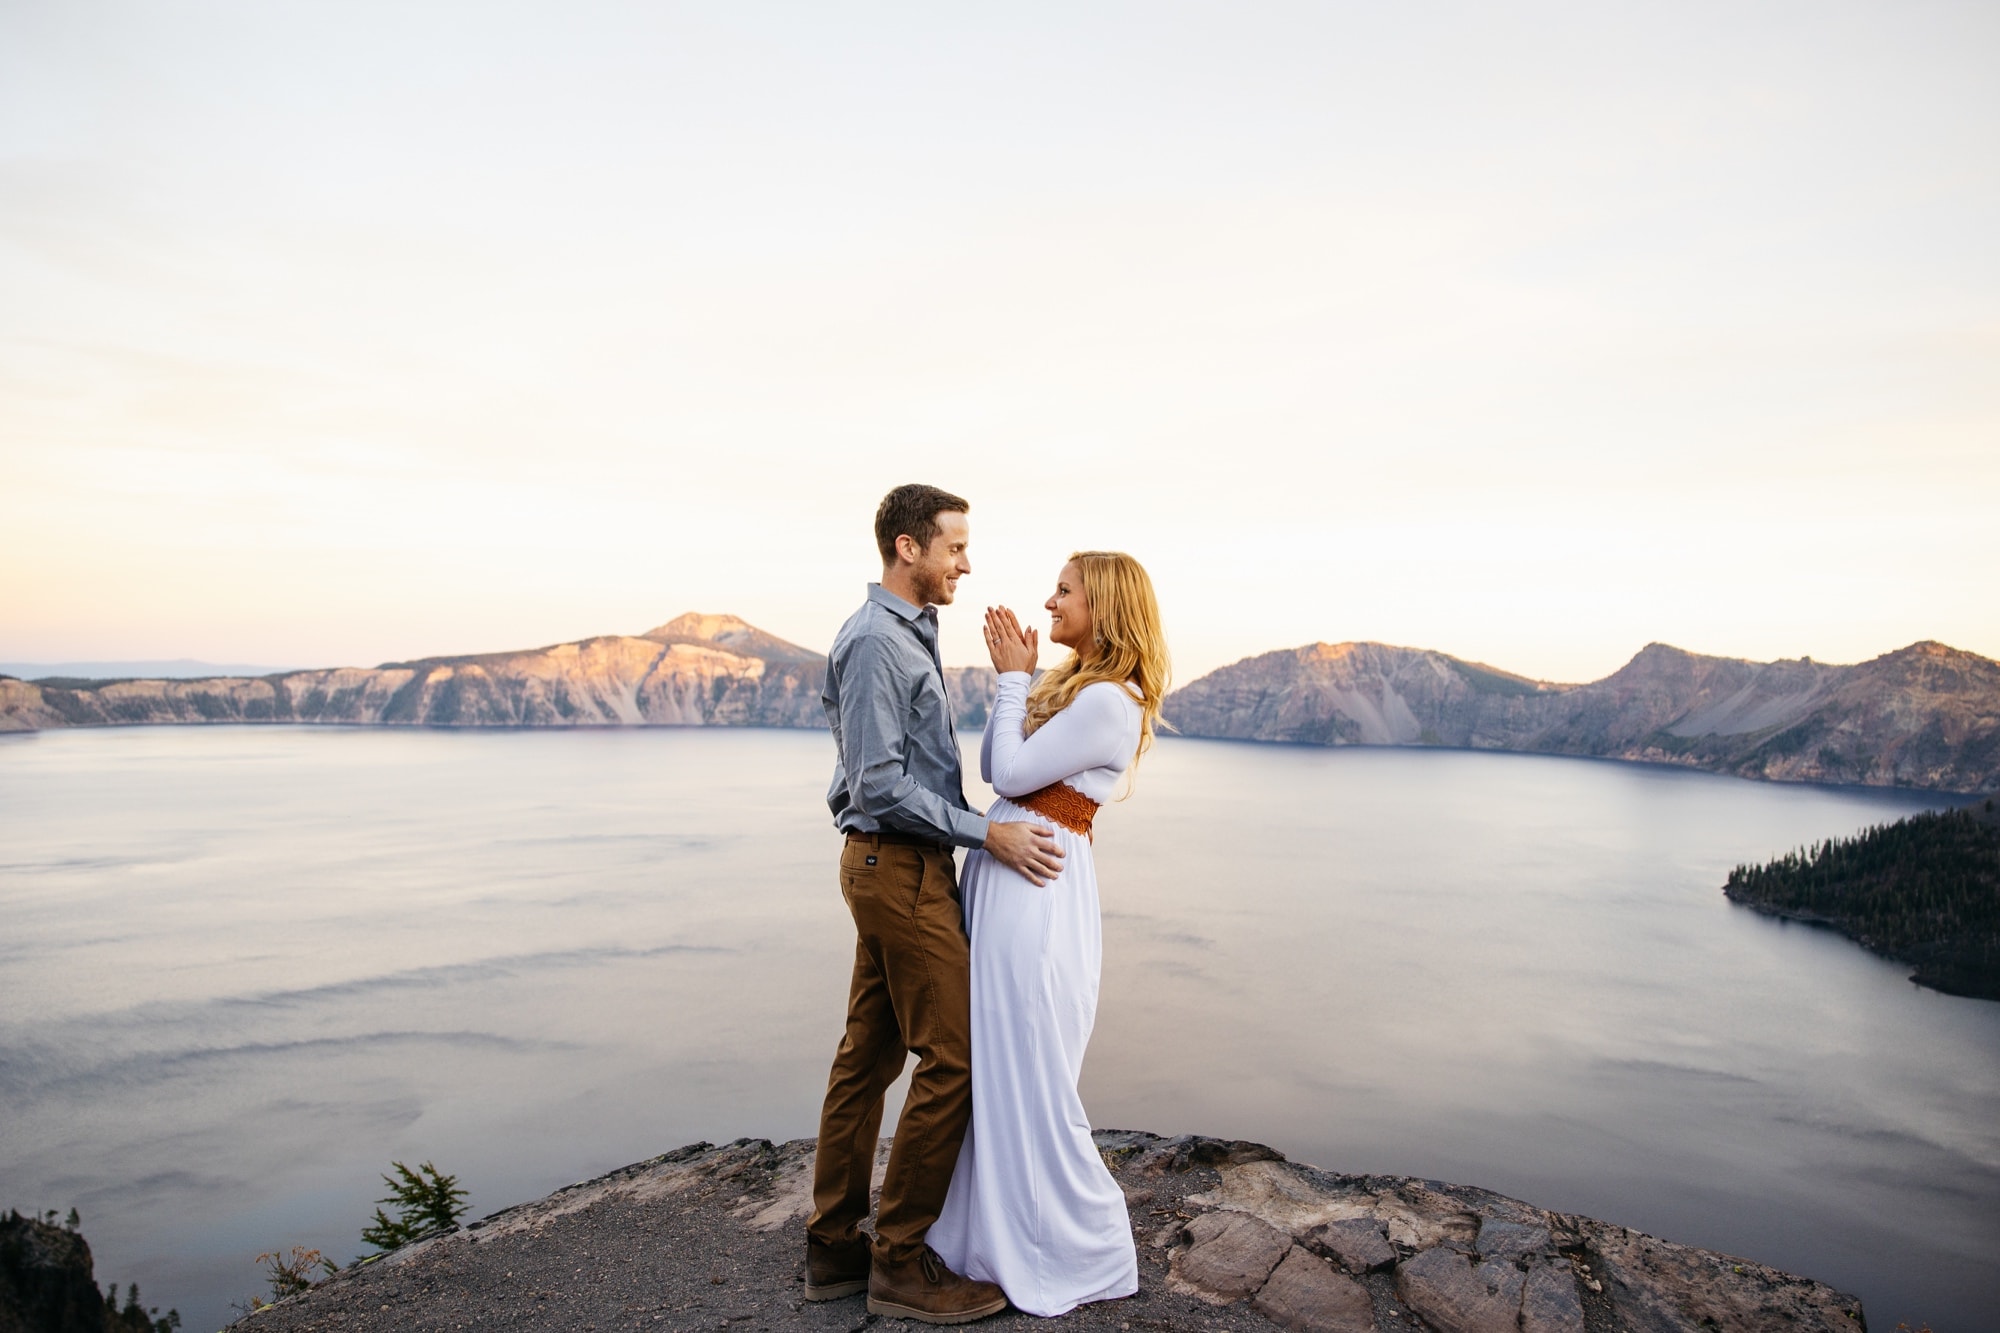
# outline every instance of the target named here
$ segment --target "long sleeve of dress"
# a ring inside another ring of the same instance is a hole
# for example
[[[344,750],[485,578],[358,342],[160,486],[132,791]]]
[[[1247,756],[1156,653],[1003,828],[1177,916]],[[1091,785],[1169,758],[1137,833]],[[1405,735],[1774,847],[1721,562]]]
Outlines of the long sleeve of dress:
[[[982,780],[990,785],[992,781],[992,770],[991,758],[997,711],[997,691],[996,694],[996,706],[990,709],[983,730],[980,754],[980,772]]]
[[[1087,687],[1031,736],[1022,737],[1030,676],[1025,671],[1000,674],[996,699],[982,746],[982,776],[1001,797],[1022,796],[1070,776],[1099,768],[1122,768],[1131,760],[1138,739],[1132,702],[1119,685],[1104,681]]]

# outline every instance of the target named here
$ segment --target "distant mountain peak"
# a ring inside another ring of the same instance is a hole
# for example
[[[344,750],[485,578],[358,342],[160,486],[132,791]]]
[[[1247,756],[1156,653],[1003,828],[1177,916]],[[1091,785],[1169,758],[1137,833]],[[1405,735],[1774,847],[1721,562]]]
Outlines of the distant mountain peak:
[[[682,614],[638,636],[653,639],[667,638],[718,641],[722,634],[748,632],[756,629],[738,616],[690,611]]]
[[[1297,650],[1301,656],[1322,661],[1339,661],[1354,655],[1359,651],[1369,648],[1382,646],[1364,641],[1343,641],[1336,643],[1320,641]]]
[[[1700,660],[1742,660],[1715,657],[1690,651],[1662,641],[1654,641],[1648,643],[1636,653],[1627,665],[1664,660],[1680,662]]]
[[[1956,648],[1935,640],[1923,640],[1883,655],[1882,660],[1917,658],[1983,660],[1976,654]]]
[[[637,637],[665,644],[688,643],[717,647],[741,655],[772,661],[820,661],[823,654],[786,641],[759,629],[734,615],[695,612],[691,611],[678,616]]]

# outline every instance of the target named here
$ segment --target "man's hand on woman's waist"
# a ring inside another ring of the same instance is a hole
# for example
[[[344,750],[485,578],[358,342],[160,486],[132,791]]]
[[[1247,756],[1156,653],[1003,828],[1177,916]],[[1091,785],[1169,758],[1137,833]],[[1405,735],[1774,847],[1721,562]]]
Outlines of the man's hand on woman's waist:
[[[1054,839],[1054,829],[1049,825],[1021,822],[989,822],[987,836],[982,848],[992,857],[1037,885],[1043,885],[1061,873],[1063,854]]]

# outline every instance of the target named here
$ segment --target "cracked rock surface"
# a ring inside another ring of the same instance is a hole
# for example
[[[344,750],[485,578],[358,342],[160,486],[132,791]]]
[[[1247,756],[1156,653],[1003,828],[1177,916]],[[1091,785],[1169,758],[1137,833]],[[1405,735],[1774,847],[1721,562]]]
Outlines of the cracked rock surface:
[[[1806,1278],[1466,1187],[1400,1177],[1340,1175],[1293,1163],[1263,1145],[1190,1136],[1169,1139],[1134,1131],[1099,1131],[1096,1142],[1126,1193],[1140,1258],[1141,1292],[1132,1298],[1083,1307],[1060,1320],[1064,1327],[1113,1333],[1371,1333],[1614,1333],[1690,1333],[1710,1329],[1812,1333],[1864,1330],[1859,1301]],[[868,1315],[862,1296],[818,1304],[803,1300],[803,1250],[814,1140],[690,1145],[346,1268],[310,1290],[246,1317],[233,1327],[253,1333],[287,1330],[736,1330],[740,1333],[912,1333],[924,1326]],[[1047,1322],[1009,1310],[980,1327],[1024,1332]]]

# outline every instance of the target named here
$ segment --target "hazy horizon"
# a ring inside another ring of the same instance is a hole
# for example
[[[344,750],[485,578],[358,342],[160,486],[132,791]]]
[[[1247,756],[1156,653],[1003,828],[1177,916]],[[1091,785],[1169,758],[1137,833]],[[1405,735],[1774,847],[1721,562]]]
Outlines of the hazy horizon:
[[[366,664],[628,633],[700,606],[822,649],[877,569],[868,523],[889,485],[928,480],[971,498],[974,570],[943,630],[947,662],[979,661],[978,606],[1036,607],[1071,548],[1128,548],[1154,571],[1182,680],[1271,647],[1342,638],[1426,647],[1551,681],[1598,680],[1651,640],[1732,658],[1861,661],[1926,638],[2000,658],[2000,606],[1981,582],[2000,515],[1999,11],[1979,5],[1361,6],[1188,4],[569,7],[75,3],[0,5],[0,655],[25,662],[145,659]]]

